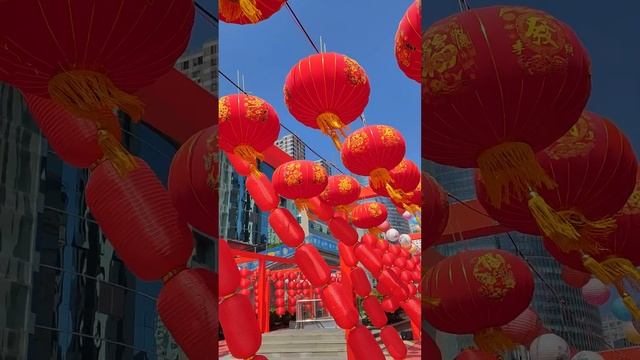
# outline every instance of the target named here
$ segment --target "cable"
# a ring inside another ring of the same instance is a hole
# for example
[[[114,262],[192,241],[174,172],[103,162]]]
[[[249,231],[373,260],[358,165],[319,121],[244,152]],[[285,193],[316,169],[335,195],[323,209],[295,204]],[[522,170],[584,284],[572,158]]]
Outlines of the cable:
[[[344,174],[344,172],[333,163],[322,156],[305,142],[301,139],[291,130],[283,124],[281,122],[280,126],[292,135],[296,137],[302,144],[314,154],[324,161],[332,167],[336,169],[339,173]],[[230,78],[220,70],[218,70],[219,74],[221,75],[237,89],[247,95],[250,95]]]
[[[194,1],[195,6],[201,13],[205,15],[217,24],[219,23],[219,21],[217,17],[206,9],[206,8],[196,1]]]

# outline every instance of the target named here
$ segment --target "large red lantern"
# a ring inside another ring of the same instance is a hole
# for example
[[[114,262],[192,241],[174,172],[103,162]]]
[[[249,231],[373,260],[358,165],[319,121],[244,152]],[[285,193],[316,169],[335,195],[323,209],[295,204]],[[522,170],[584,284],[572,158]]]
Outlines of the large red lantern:
[[[474,340],[479,347],[492,352],[499,353],[512,347],[512,342],[498,327],[505,325],[522,313],[529,305],[533,295],[534,285],[533,277],[526,263],[516,256],[506,251],[493,249],[464,251],[444,259],[427,272],[425,294],[426,298],[435,300],[435,304],[424,314],[427,321],[438,330],[455,334],[474,334]]]
[[[195,134],[184,143],[174,156],[169,173],[168,188],[176,207],[191,225],[200,231],[214,237],[218,237],[218,206],[215,191],[217,187],[218,168],[217,153],[217,126],[212,126]]]
[[[423,172],[421,185],[423,190],[422,194],[423,198],[422,207],[423,214],[421,227],[423,246],[428,247],[434,245],[441,237],[447,225],[449,218],[449,204],[447,194],[441,186],[436,181],[433,177]]]
[[[403,16],[398,27],[395,38],[395,55],[399,66],[406,76],[421,84],[422,77],[422,46],[421,48],[422,36],[421,7],[421,0],[417,0],[412,3]]]
[[[193,241],[192,234],[187,225],[174,206],[170,196],[153,172],[143,160],[136,158],[137,166],[126,178],[121,178],[110,162],[103,162],[92,171],[85,191],[87,204],[107,238],[113,246],[118,256],[137,277],[147,281],[157,280],[185,267],[193,251]]]
[[[277,167],[274,172],[272,178],[272,183],[277,193],[288,199],[294,200],[299,209],[307,209],[307,199],[320,195],[326,188],[328,179],[325,168],[320,165],[308,160],[294,160],[285,163]]]
[[[364,69],[354,60],[345,55],[334,53],[322,53],[312,55],[302,60],[291,69],[285,81],[284,90],[285,102],[292,116],[308,127],[318,129],[333,139],[335,145],[339,150],[340,146],[339,135],[346,136],[345,128],[362,114],[368,102],[370,91],[370,85]]]
[[[341,174],[339,175],[329,176],[326,188],[319,197],[328,204],[334,207],[344,207],[355,202],[359,199],[361,191],[361,187],[358,181],[354,178],[347,175]]]
[[[529,194],[529,189],[553,188],[555,184],[536,162],[535,154],[565,134],[578,119],[590,94],[590,61],[585,48],[567,25],[541,11],[520,7],[493,6],[465,11],[442,20],[429,27],[423,38],[424,67],[422,109],[423,118],[422,135],[423,153],[430,160],[443,164],[464,168],[478,167],[487,183],[489,197],[494,207],[509,201],[510,197],[521,198]]]
[[[250,164],[253,171],[257,173],[257,160],[263,159],[261,152],[272,146],[277,139],[280,131],[280,125],[278,116],[274,108],[264,100],[256,96],[243,94],[234,94],[220,97],[218,106],[219,146],[224,151],[238,156]]]
[[[287,0],[218,0],[218,9],[220,20],[227,23],[231,23],[243,25],[257,23],[267,19],[280,10]]]
[[[385,186],[387,183],[394,184],[389,172],[401,162],[405,154],[406,148],[405,142],[399,131],[387,125],[371,125],[359,129],[350,134],[342,146],[341,153],[341,158],[345,167],[354,173],[363,176],[369,176],[370,185],[378,187]]]
[[[389,197],[395,201],[402,202],[405,198],[406,194],[414,190],[420,182],[421,178],[420,170],[415,163],[407,159],[403,159],[400,163],[389,172],[392,182],[384,184],[376,183],[370,180],[371,189],[378,194],[385,197]]]
[[[195,9],[192,0],[177,0],[168,4],[155,1],[104,1],[92,0],[75,3],[71,6],[65,1],[49,1],[45,2],[12,0],[0,2],[0,81],[8,83],[26,93],[54,100],[75,116],[93,121],[99,130],[99,142],[105,155],[111,155],[117,168],[123,175],[134,168],[135,162],[117,140],[119,133],[119,121],[112,111],[119,109],[129,114],[134,121],[141,120],[144,104],[133,94],[138,90],[152,83],[174,67],[176,61],[183,53],[188,43],[193,24]],[[29,31],[24,31],[24,24],[29,24]]]
[[[387,219],[388,213],[384,204],[376,202],[370,202],[361,204],[354,207],[351,213],[351,219],[354,226],[364,229],[369,229],[373,231],[378,232],[377,226],[383,223]]]
[[[528,201],[519,201],[503,206],[499,209],[491,206],[483,178],[477,181],[478,199],[492,217],[507,226],[525,233],[545,235],[554,241],[564,252],[575,251],[583,252],[587,255],[594,255],[601,251],[599,241],[615,228],[615,223],[611,217],[625,204],[635,185],[637,168],[637,162],[631,145],[624,135],[611,121],[589,112],[584,112],[580,119],[570,131],[543,151],[537,154],[537,159],[547,173],[552,174],[558,186],[555,190],[540,190],[531,194]]]

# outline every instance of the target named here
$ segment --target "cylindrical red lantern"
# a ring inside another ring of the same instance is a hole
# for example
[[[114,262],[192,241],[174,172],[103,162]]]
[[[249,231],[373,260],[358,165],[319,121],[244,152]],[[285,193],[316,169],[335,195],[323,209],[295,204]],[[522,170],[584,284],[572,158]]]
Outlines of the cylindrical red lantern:
[[[261,173],[254,176],[247,177],[246,182],[247,191],[248,191],[260,210],[264,212],[268,212],[273,210],[279,206],[280,199],[268,177],[264,174]]]
[[[348,332],[347,345],[353,354],[355,359],[385,360],[385,357],[381,349],[370,331],[365,327],[361,325]]]
[[[513,341],[527,347],[538,336],[543,325],[540,319],[534,310],[527,308],[526,310],[513,320],[506,325],[502,326],[502,331],[508,335]]]
[[[224,22],[242,25],[249,24],[253,24],[267,19],[280,10],[287,0],[219,0],[218,5],[218,12],[220,20]]]
[[[407,77],[421,84],[422,76],[422,49],[421,45],[422,39],[421,0],[415,0],[409,7],[403,16],[398,27],[395,38],[395,54],[398,65]]]
[[[533,294],[534,284],[532,275],[526,263],[516,256],[503,250],[492,249],[465,251],[443,259],[427,272],[425,295],[427,299],[435,299],[438,303],[425,312],[425,317],[430,324],[439,330],[455,334],[474,334],[476,343],[481,348],[498,353],[513,345],[506,336],[500,332],[499,327],[505,325],[522,313],[529,305]]]
[[[219,290],[220,296],[226,296],[236,291],[240,284],[240,280],[241,276],[236,263],[228,245],[226,241],[220,238],[218,242],[219,246],[219,269],[220,279]]]
[[[103,162],[92,171],[85,191],[87,204],[98,223],[118,255],[132,272],[139,278],[149,281],[159,279],[172,272],[185,266],[193,251],[193,242],[192,233],[173,205],[171,198],[154,173],[142,159],[135,158],[137,166],[126,178],[122,178],[110,162]]]
[[[277,193],[284,197],[295,201],[297,207],[302,210],[307,209],[307,199],[318,196],[323,192],[327,185],[328,180],[325,168],[318,164],[308,160],[292,160],[281,165],[276,168],[272,177],[272,183]]]
[[[478,167],[488,185],[488,192],[492,205],[497,206],[513,197],[524,198],[531,189],[553,188],[554,183],[536,161],[535,154],[566,133],[578,119],[589,97],[591,84],[590,61],[586,50],[575,34],[568,26],[542,11],[519,7],[492,6],[465,11],[442,20],[430,26],[423,37],[423,56],[424,62],[422,108],[423,118],[428,119],[422,126],[422,153],[430,160],[443,164],[464,168]]]
[[[345,128],[362,114],[368,102],[370,91],[370,85],[364,69],[354,60],[345,55],[324,52],[319,54],[315,54],[303,59],[291,69],[285,81],[284,90],[285,102],[292,116],[308,127],[318,129],[332,138],[336,146],[340,148],[339,135],[345,136]]]
[[[357,258],[365,267],[370,272],[374,275],[374,277],[378,275],[382,269],[382,262],[370,248],[365,245],[360,244],[355,247],[355,254]]]
[[[168,181],[168,189],[175,205],[179,211],[191,225],[202,232],[214,237],[218,237],[218,205],[216,196],[218,163],[217,158],[217,126],[212,126],[197,133],[187,140],[176,153],[172,161]]]
[[[253,172],[258,173],[257,160],[262,158],[261,152],[273,145],[279,135],[280,125],[278,116],[274,108],[264,100],[256,96],[239,93],[225,96],[219,99],[218,109],[219,143],[220,148],[226,152],[237,155],[249,164]]]
[[[387,323],[388,319],[382,306],[378,300],[375,296],[369,296],[364,299],[363,303],[363,307],[368,317],[371,322],[375,327],[380,328],[384,327]]]
[[[313,286],[322,286],[329,282],[330,278],[330,270],[326,262],[322,257],[317,249],[312,244],[305,244],[297,248],[294,256],[297,264]]]
[[[445,229],[449,219],[449,204],[447,194],[441,186],[436,181],[433,177],[423,172],[421,185],[422,187],[422,208],[423,214],[421,228],[422,239],[424,248],[435,245],[442,235]]]
[[[339,283],[332,283],[323,289],[322,294],[322,300],[325,307],[329,313],[335,320],[338,326],[343,329],[351,329],[357,325],[359,321],[358,311],[353,303],[349,298],[348,289],[343,285]]]
[[[328,226],[329,230],[334,237],[339,241],[339,244],[344,244],[348,246],[354,245],[358,240],[358,234],[356,230],[352,227],[348,221],[340,217],[335,217],[328,221]]]
[[[407,347],[404,343],[402,339],[395,328],[391,326],[389,326],[382,329],[380,335],[387,349],[392,357],[396,360],[402,360],[406,358],[407,352]]]
[[[343,262],[349,267],[354,267],[358,264],[358,260],[355,254],[353,247],[347,245],[339,241],[338,245],[339,255]]]
[[[371,285],[367,276],[364,270],[360,267],[356,267],[352,269],[350,275],[352,284],[356,293],[357,294],[362,297],[365,297],[369,295],[371,291]]]
[[[220,323],[223,329],[229,350],[233,357],[241,359],[246,359],[256,354],[262,343],[262,337],[250,301],[246,296],[240,295],[234,295],[218,304],[218,308]]]
[[[216,287],[216,274],[204,269],[190,269],[181,272],[176,275],[164,285],[159,294],[157,304],[158,313],[162,321],[181,348],[190,359],[198,359],[205,360],[210,358],[211,350],[211,343],[216,341],[218,332],[218,319],[216,305],[218,300],[215,295]]]
[[[289,247],[296,247],[303,243],[305,236],[304,231],[300,225],[288,209],[282,208],[278,208],[271,212],[268,218],[269,223],[282,242]]]
[[[402,160],[405,154],[406,148],[405,142],[400,132],[390,126],[382,125],[373,125],[360,128],[349,135],[342,146],[341,153],[341,158],[344,166],[352,172],[359,175],[365,176],[369,176],[371,185],[378,187],[383,186],[388,183],[394,184],[389,171],[396,167]]]

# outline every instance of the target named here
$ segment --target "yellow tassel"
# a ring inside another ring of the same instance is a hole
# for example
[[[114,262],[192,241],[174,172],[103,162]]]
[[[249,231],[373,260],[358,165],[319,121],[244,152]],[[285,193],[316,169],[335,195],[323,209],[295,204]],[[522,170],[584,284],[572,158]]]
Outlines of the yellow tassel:
[[[116,140],[111,133],[105,130],[98,130],[98,142],[105,158],[111,162],[114,168],[119,175],[119,176],[124,177],[130,172],[134,170],[137,166],[135,160],[127,150],[123,147],[121,143]]]
[[[334,144],[338,151],[340,151],[342,146],[339,135],[346,138],[346,131],[345,133],[346,126],[337,115],[331,112],[325,112],[320,114],[316,119],[319,129],[326,135],[330,136],[334,143]]]
[[[258,160],[264,160],[264,156],[260,153],[255,150],[251,145],[238,145],[233,149],[234,154],[238,156],[248,163],[251,170],[251,174],[259,178],[262,175],[258,168],[257,164]]]
[[[377,227],[373,227],[375,228],[369,228],[368,231],[370,234],[376,237],[380,237],[379,236],[382,232],[382,230]]]
[[[252,23],[256,23],[260,21],[262,15],[261,11],[257,8],[255,0],[219,0],[219,11],[224,17],[230,21],[235,21],[239,19],[244,16]]]
[[[581,240],[580,235],[573,225],[547,204],[544,199],[535,192],[531,191],[528,206],[532,215],[541,231],[558,245],[563,252],[587,250],[593,250],[593,248],[585,245]]]
[[[385,168],[377,168],[372,171],[369,176],[371,185],[378,188],[384,186],[389,183],[393,183],[393,181],[388,170]]]
[[[494,207],[499,208],[503,202],[508,204],[511,196],[521,200],[529,191],[529,187],[538,188],[544,186],[550,189],[555,188],[556,184],[551,178],[547,176],[535,157],[535,153],[528,144],[519,142],[506,142],[483,151],[477,159],[482,178],[490,201]]]
[[[405,199],[407,199],[406,195],[402,190],[398,190],[396,189],[388,183],[385,186],[386,189],[388,194],[391,199],[398,203],[402,203],[408,201]]]
[[[295,198],[294,203],[299,213],[301,213],[305,212],[309,218],[310,220],[314,220],[315,216],[309,210],[309,206],[308,199],[304,199],[300,198],[301,199],[296,199]]]
[[[490,354],[501,354],[516,348],[516,344],[499,328],[486,328],[474,334],[474,341],[478,348]]]
[[[637,305],[633,299],[628,293],[624,293],[622,298],[625,305],[631,314],[634,320],[640,320],[640,309]]]
[[[411,204],[403,203],[403,208],[415,216],[417,213],[421,212],[421,207],[415,204]]]
[[[582,254],[582,260],[583,266],[592,274],[602,282],[605,284],[611,284],[614,280],[610,275],[609,271],[605,267],[590,256],[586,254]]]
[[[442,300],[431,297],[424,297],[422,301],[429,309],[433,309],[439,306]]]
[[[601,264],[600,264],[609,275],[613,282],[620,282],[624,279],[628,280],[636,288],[640,287],[640,273],[630,260],[623,258],[615,257],[611,257],[603,261]]]
[[[617,224],[615,218],[605,218],[597,220],[588,220],[582,213],[572,210],[567,210],[565,211],[560,211],[558,214],[568,221],[578,232],[583,242],[593,244],[590,246],[597,246],[598,240],[605,239],[617,228]],[[595,249],[597,253],[600,249]]]
[[[106,75],[96,72],[85,70],[72,70],[55,75],[49,82],[48,87],[50,97],[75,116],[96,121],[96,114],[110,113],[115,109],[119,109],[127,113],[133,121],[140,121],[144,110],[144,104],[136,97],[117,88]]]

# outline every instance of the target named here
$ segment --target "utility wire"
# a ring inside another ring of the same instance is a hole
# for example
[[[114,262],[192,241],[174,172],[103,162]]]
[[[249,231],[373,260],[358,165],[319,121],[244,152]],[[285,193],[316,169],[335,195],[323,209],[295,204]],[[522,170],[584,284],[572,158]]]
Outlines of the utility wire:
[[[194,1],[194,4],[197,10],[198,10],[208,18],[214,22],[215,22],[216,26],[219,22],[219,19],[212,13],[209,11],[197,1]]]

